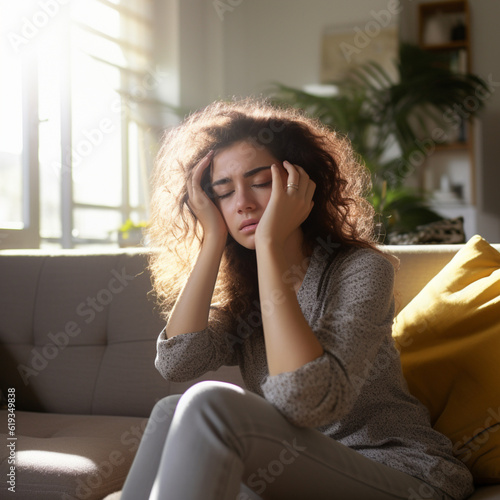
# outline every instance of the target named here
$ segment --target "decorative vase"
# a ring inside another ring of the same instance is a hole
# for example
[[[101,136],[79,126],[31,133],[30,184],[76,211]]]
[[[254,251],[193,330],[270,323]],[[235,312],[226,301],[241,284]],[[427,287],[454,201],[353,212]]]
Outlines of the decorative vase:
[[[437,13],[426,20],[423,36],[424,43],[427,45],[439,45],[449,43],[450,39],[450,25],[448,17],[441,13]]]

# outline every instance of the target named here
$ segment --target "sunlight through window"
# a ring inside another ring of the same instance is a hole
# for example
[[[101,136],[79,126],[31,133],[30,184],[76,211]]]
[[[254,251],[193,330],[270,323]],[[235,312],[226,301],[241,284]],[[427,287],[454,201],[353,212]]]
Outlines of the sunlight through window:
[[[0,221],[4,227],[21,229],[23,225],[22,200],[22,151],[23,147],[22,136],[22,70],[21,61],[13,51],[4,36],[0,42],[0,63],[4,69],[3,76],[0,80],[0,173],[2,182],[0,182]],[[0,33],[8,32],[12,16],[0,15]],[[1,0],[0,7],[3,13],[6,9],[6,0]]]
[[[23,184],[37,190],[40,202],[40,234],[44,243],[71,246],[93,243],[116,243],[118,226],[131,217],[138,222],[147,219],[147,187],[154,154],[151,148],[145,151],[145,147],[156,142],[160,131],[154,124],[158,122],[152,102],[159,82],[151,77],[154,72],[152,61],[152,3],[148,0],[73,0],[69,3],[53,1],[49,10],[42,2],[32,0],[16,3],[0,0],[3,40],[0,50],[0,64],[9,68],[9,77],[0,80],[0,103],[2,111],[0,122],[0,227],[23,227],[23,207],[26,203],[27,190],[23,193]],[[36,173],[22,168],[28,151],[38,151],[38,169]],[[38,124],[37,133],[30,135],[30,144],[23,144],[27,125],[23,123],[22,116],[29,116],[32,123]],[[31,76],[23,73],[23,62],[28,56],[36,60],[36,69]],[[37,107],[22,105],[26,100],[23,92],[33,87]]]

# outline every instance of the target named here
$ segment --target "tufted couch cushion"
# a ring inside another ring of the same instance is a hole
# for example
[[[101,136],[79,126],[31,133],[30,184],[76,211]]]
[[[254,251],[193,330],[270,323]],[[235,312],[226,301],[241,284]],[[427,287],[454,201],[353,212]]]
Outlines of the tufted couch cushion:
[[[163,325],[161,319],[153,313],[153,306],[145,298],[151,289],[149,277],[145,271],[146,257],[138,253],[77,256],[79,252],[55,255],[22,255],[18,252],[1,256],[0,267],[0,292],[2,313],[0,315],[2,379],[8,374],[10,385],[16,387],[16,406],[25,410],[64,413],[126,415],[146,416],[157,398],[168,392],[165,383],[152,364],[155,354],[155,340]]]

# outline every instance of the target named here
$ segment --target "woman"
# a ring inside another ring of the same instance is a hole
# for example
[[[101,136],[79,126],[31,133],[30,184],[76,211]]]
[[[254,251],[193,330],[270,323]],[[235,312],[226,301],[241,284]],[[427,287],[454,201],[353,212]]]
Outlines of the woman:
[[[167,380],[186,381],[224,365],[239,365],[247,390],[220,382],[197,383],[183,395],[167,397],[155,406],[123,491],[123,499],[164,498],[171,500],[298,499],[462,499],[472,492],[471,476],[465,466],[453,457],[449,440],[431,428],[426,410],[407,390],[390,332],[394,313],[393,286],[394,269],[389,259],[375,249],[372,234],[373,212],[363,195],[369,185],[364,168],[356,161],[348,141],[293,109],[277,109],[265,102],[251,100],[229,103],[218,102],[195,114],[166,135],[157,162],[150,237],[156,248],[151,264],[155,288],[168,321],[158,340],[156,366]]]

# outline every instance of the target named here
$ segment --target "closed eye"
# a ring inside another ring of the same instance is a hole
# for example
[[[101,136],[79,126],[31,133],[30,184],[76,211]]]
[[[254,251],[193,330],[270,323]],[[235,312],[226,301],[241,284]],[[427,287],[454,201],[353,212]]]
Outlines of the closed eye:
[[[254,184],[253,187],[262,188],[269,186],[272,184],[272,180],[269,181],[264,183],[258,184]]]
[[[227,198],[233,194],[235,190],[233,190],[226,193],[220,194],[214,193],[216,199],[219,200]],[[272,180],[266,182],[265,183],[253,184],[252,187],[257,188],[265,188],[271,185],[272,184]]]
[[[219,194],[215,193],[215,198],[219,200],[229,197],[235,191],[231,191],[223,194]]]

